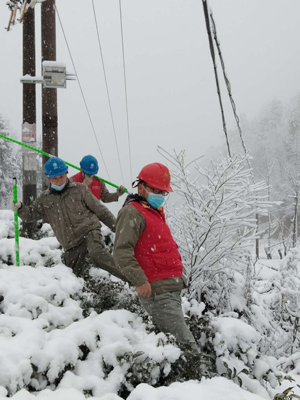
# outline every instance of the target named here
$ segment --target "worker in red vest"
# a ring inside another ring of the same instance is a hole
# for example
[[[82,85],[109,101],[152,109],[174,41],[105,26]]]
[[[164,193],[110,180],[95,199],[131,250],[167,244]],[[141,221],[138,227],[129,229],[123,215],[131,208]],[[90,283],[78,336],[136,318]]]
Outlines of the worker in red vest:
[[[166,222],[163,207],[165,197],[173,191],[170,185],[170,174],[168,168],[164,165],[157,162],[144,166],[133,185],[138,188],[138,194],[130,194],[127,198],[123,207],[119,212],[116,224],[116,232],[113,255],[116,263],[124,275],[136,288],[141,304],[151,316],[154,322],[161,331],[173,334],[177,339],[179,344],[199,350],[192,335],[185,322],[181,304],[181,291],[186,283],[183,274],[183,266],[177,245]]]
[[[82,158],[80,163],[81,171],[73,176],[72,177],[73,182],[77,182],[82,183],[88,187],[97,199],[105,203],[114,202],[118,201],[119,197],[123,195],[126,188],[121,185],[115,193],[110,193],[106,187],[105,183],[99,180],[94,177],[98,172],[99,168],[97,159],[91,155],[87,155]]]

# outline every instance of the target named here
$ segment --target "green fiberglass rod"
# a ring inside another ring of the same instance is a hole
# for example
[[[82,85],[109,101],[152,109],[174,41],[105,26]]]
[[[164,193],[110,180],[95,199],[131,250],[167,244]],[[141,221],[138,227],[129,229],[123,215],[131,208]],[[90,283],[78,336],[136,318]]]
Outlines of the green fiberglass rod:
[[[45,156],[50,157],[56,157],[52,155],[28,145],[13,139],[6,136],[2,134],[0,134],[0,138],[2,138],[10,141],[14,143],[22,146],[32,150]],[[119,188],[119,186],[104,179],[97,176],[93,176],[97,179],[107,184],[116,188]],[[65,161],[64,161],[66,165],[70,166],[71,167],[80,171],[81,170],[80,167],[78,167],[72,164]],[[124,191],[128,193],[128,191],[126,190]]]
[[[19,235],[18,216],[18,211],[15,211],[14,214],[14,218],[15,236],[15,246],[16,264],[18,266],[20,266],[19,253]],[[13,178],[14,182],[13,189],[13,202],[16,203],[18,202],[17,195],[17,179],[15,178]]]

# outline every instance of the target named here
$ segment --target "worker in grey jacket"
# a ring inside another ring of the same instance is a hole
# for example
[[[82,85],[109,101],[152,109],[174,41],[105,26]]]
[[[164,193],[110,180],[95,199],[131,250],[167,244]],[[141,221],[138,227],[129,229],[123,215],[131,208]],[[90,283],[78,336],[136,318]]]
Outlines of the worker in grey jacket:
[[[138,189],[138,194],[128,196],[123,207],[119,212],[116,225],[116,234],[113,253],[116,264],[121,267],[122,272],[126,277],[136,288],[141,304],[151,316],[154,322],[161,331],[168,333],[172,333],[183,347],[190,347],[197,353],[199,349],[192,334],[186,325],[181,306],[181,291],[184,286],[183,267],[177,244],[174,240],[166,222],[162,205],[167,194],[172,191],[170,184],[170,174],[168,168],[162,164],[154,163],[145,166],[137,177],[136,185]]]
[[[75,274],[82,277],[84,273],[84,262],[86,253],[89,253],[96,267],[103,269],[119,278],[124,279],[124,276],[116,266],[112,257],[105,247],[101,234],[101,221],[106,225],[114,232],[115,230],[115,218],[111,212],[94,197],[88,188],[84,185],[79,183],[69,182],[67,176],[68,168],[63,160],[56,157],[52,157],[45,163],[45,174],[48,178],[50,187],[28,206],[26,206],[20,202],[13,205],[12,209],[19,212],[19,217],[26,222],[33,222],[41,219],[50,224],[57,239],[65,251],[64,256],[64,260],[66,265],[73,269]]]

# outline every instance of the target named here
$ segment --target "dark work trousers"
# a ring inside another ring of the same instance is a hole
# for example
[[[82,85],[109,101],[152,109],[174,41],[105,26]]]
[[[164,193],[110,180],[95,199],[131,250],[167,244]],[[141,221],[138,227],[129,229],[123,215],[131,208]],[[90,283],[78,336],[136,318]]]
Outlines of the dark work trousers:
[[[100,231],[96,230],[93,230],[86,235],[82,243],[78,246],[65,251],[64,256],[64,263],[73,270],[74,274],[79,277],[83,277],[85,270],[85,257],[87,253],[88,253],[94,263],[96,268],[100,268],[121,279],[126,281],[125,277],[124,277],[119,268],[116,267],[115,263],[111,254],[106,250]]]

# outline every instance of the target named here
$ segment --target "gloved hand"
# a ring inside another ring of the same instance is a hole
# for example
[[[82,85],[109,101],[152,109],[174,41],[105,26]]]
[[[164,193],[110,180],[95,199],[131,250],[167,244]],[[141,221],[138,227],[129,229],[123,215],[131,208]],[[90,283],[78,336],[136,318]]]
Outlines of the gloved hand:
[[[93,176],[85,176],[84,181],[83,179],[83,184],[88,187],[92,182],[93,180]]]
[[[14,212],[18,211],[22,206],[22,203],[20,202],[14,203],[12,200],[10,204],[10,209]]]
[[[125,187],[121,185],[121,186],[118,187],[117,192],[117,193],[119,197],[123,195],[127,189]]]

